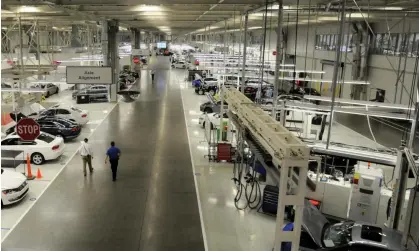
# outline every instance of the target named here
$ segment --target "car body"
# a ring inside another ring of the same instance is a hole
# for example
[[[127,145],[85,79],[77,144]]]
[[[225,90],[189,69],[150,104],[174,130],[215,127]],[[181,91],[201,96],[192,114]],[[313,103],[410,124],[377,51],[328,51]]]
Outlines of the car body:
[[[234,87],[241,86],[242,78],[242,76],[226,76],[225,79],[224,86],[229,87]],[[241,82],[239,83],[238,84],[238,79]]]
[[[196,87],[195,88],[195,93],[197,93],[199,95],[203,95],[207,92],[211,94],[211,95],[215,95],[216,91],[217,93],[218,86],[216,85],[212,85],[202,84]]]
[[[89,112],[73,106],[70,107],[62,106],[60,104],[53,106],[50,108],[41,111],[36,115],[31,117],[39,118],[42,117],[57,117],[76,120],[75,121],[79,124],[84,125],[89,121]]]
[[[204,84],[209,85],[218,85],[218,80],[215,78],[210,77],[206,78],[203,78],[202,81]]]
[[[186,64],[188,63],[181,61],[177,61],[179,62],[175,62],[172,64],[172,68],[177,68],[186,69],[188,65]]]
[[[32,88],[38,88],[44,90],[43,95],[46,97],[48,97],[59,92],[59,87],[51,83],[39,83],[34,85],[33,84]]]
[[[249,79],[245,81],[245,85],[248,86],[256,86],[256,87],[260,85],[262,82],[262,86],[269,85],[270,85],[272,84],[264,80],[262,81],[259,79]]]
[[[89,99],[93,100],[98,99],[107,99],[108,97],[108,86],[104,85],[94,85],[82,89],[78,91],[74,91],[72,94],[72,98],[74,99],[77,98],[78,95],[83,95],[81,94],[88,95],[89,95]]]
[[[1,88],[12,88],[12,86],[8,84],[4,83],[1,83]]]
[[[221,108],[221,101],[213,102],[209,101],[200,105],[200,111],[206,113],[219,113]],[[228,107],[227,103],[224,102],[224,109],[228,109]]]
[[[22,200],[27,194],[29,190],[29,184],[26,177],[22,173],[9,170],[1,168],[1,187],[2,191],[1,204],[2,206],[11,204],[16,203]]]
[[[37,165],[43,164],[45,161],[57,159],[59,157],[63,154],[65,148],[64,139],[44,132],[41,132],[38,138],[33,141],[22,141],[18,135],[14,131],[1,141],[1,150],[12,150],[23,151],[24,153],[21,160],[25,160],[28,153],[32,162]]]
[[[311,251],[317,250],[338,251],[361,251],[365,250],[384,251],[398,251],[405,250],[402,245],[402,233],[386,227],[362,222],[353,222],[349,221],[331,224],[321,212],[306,199],[303,213],[301,237],[300,238],[300,250]]]
[[[300,96],[290,95],[279,95],[277,100],[277,104],[279,105],[283,103],[283,102],[290,101],[294,103],[295,104],[305,103],[309,102],[309,101]],[[287,111],[286,120],[289,121],[303,121],[304,119],[304,113],[299,111]],[[267,99],[263,99],[263,103],[267,105],[272,105],[273,103],[273,99],[271,98],[265,98]]]
[[[49,134],[62,137],[66,140],[75,138],[79,136],[81,132],[81,126],[74,121],[62,118],[56,117],[42,117],[35,120],[40,126],[40,130]],[[6,134],[8,135],[15,132],[15,125],[6,130]]]
[[[218,113],[203,113],[199,118],[199,125],[201,125],[204,129],[206,125],[205,117],[208,116],[209,122],[210,122],[211,130],[215,125],[215,127],[219,126],[220,122],[220,114]],[[223,118],[223,122],[227,122],[228,121],[228,117],[226,113],[224,113]]]

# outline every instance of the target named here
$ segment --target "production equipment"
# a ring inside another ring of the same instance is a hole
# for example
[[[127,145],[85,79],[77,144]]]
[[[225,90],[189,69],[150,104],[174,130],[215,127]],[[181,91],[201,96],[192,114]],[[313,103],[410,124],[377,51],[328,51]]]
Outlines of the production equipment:
[[[355,172],[353,180],[353,184],[351,190],[351,197],[348,215],[350,220],[372,223],[376,223],[380,201],[380,195],[382,183],[383,175],[382,169],[357,164],[355,167]]]

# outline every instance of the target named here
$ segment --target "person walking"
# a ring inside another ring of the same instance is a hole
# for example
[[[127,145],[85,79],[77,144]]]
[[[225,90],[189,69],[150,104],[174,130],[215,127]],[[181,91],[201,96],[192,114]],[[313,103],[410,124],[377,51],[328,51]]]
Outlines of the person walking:
[[[111,143],[111,147],[107,150],[105,162],[106,165],[107,163],[108,159],[111,165],[112,175],[112,180],[115,181],[116,181],[116,177],[118,164],[120,156],[121,156],[121,152],[119,148],[115,147],[115,142],[112,141]]]
[[[83,163],[83,172],[85,177],[87,175],[86,168],[86,163],[89,167],[90,173],[92,173],[94,169],[93,168],[92,166],[93,152],[89,144],[88,143],[88,139],[86,138],[81,142],[81,146],[79,152],[80,156],[81,155]]]

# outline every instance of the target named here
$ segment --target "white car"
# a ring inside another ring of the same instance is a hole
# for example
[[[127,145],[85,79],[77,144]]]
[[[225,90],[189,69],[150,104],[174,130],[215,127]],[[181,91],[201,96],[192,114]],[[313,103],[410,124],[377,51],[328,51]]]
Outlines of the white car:
[[[205,115],[206,116],[207,114],[210,123],[211,129],[215,127],[218,127],[220,123],[220,114],[218,113],[208,113],[210,114],[203,113],[199,118],[199,125],[201,125],[204,129],[206,125]],[[223,122],[228,122],[228,117],[226,113],[224,113],[223,120]]]
[[[37,165],[43,164],[45,161],[57,159],[59,157],[63,154],[65,148],[64,139],[61,137],[57,137],[42,131],[38,138],[33,141],[22,141],[18,135],[15,132],[10,134],[5,138],[1,142],[1,150],[12,150],[23,151],[22,160],[25,160],[27,155],[29,155],[32,162]]]
[[[1,206],[6,205],[12,204],[22,200],[27,194],[29,190],[29,184],[26,177],[22,174],[18,172],[10,171],[12,170],[1,169],[1,187],[2,193],[1,202]]]
[[[69,107],[58,105],[56,105],[44,110],[35,115],[38,117],[43,116],[52,116],[64,118],[76,121],[78,124],[85,125],[89,120],[89,114],[87,110],[83,110],[79,108],[73,106]]]
[[[172,67],[175,68],[179,68],[183,69],[187,68],[187,63],[180,61],[181,62],[176,62],[172,64]]]
[[[204,78],[203,81],[203,83],[211,86],[218,85],[218,80],[216,78],[208,77],[209,78]]]

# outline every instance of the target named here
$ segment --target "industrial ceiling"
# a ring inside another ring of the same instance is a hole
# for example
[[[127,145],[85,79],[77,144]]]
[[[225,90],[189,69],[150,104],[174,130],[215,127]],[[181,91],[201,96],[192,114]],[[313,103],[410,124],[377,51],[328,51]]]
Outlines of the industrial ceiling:
[[[129,28],[139,28],[144,30],[174,35],[180,35],[192,33],[202,33],[209,30],[213,32],[227,30],[234,31],[240,28],[242,22],[240,16],[250,10],[249,23],[249,29],[260,29],[264,26],[263,17],[265,12],[269,18],[268,26],[276,26],[278,4],[274,3],[268,3],[264,1],[244,0],[143,0],[140,5],[138,1],[130,0],[123,1],[117,0],[73,0],[35,1],[3,0],[1,17],[3,26],[11,24],[21,17],[22,22],[30,24],[36,21],[59,28],[76,24],[96,23],[106,19],[118,19],[122,27]],[[347,0],[348,12],[347,16],[354,20],[367,20],[371,22],[387,21],[407,17],[417,18],[419,11],[419,4],[415,1],[361,1]],[[284,0],[284,18],[287,24],[291,25],[297,22],[303,25],[309,22],[323,23],[338,22],[339,1],[331,1],[302,0],[298,2],[290,0]]]

